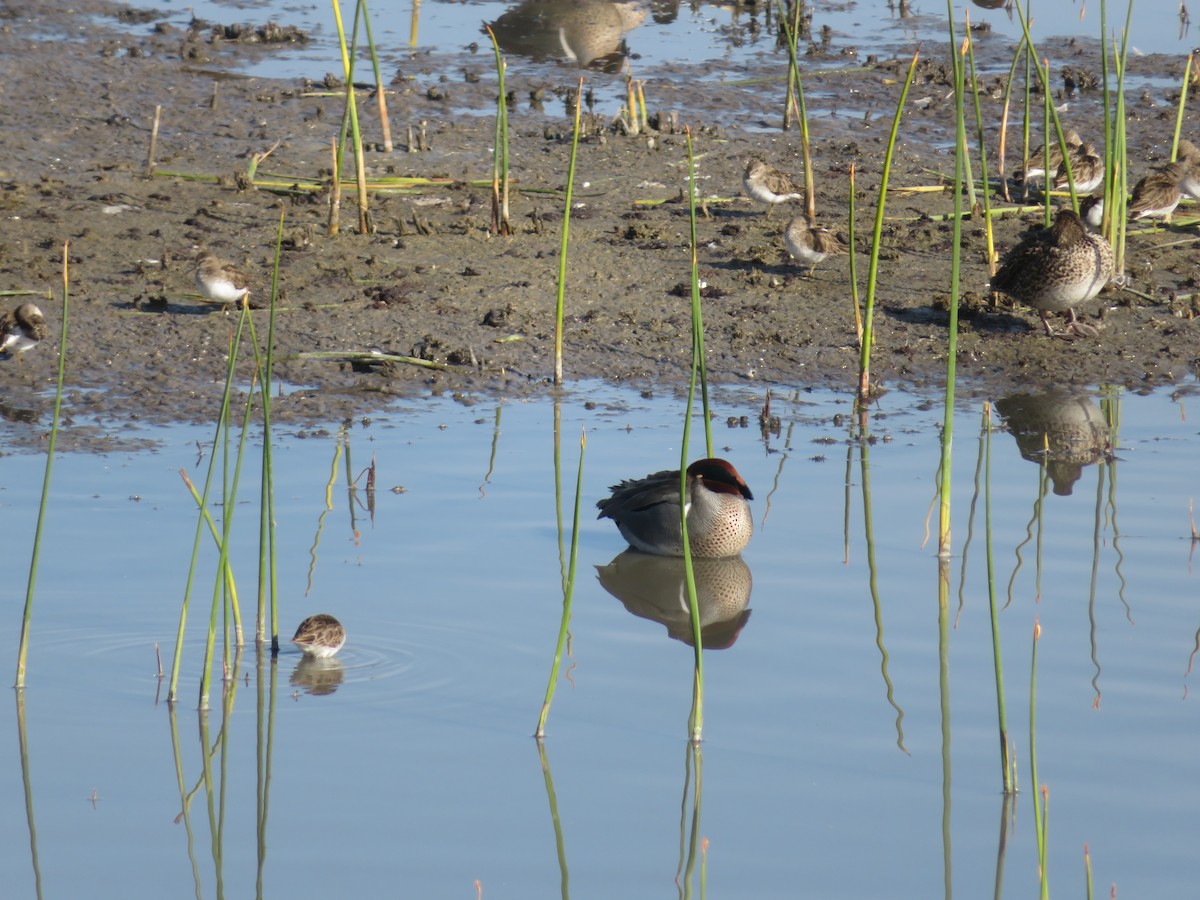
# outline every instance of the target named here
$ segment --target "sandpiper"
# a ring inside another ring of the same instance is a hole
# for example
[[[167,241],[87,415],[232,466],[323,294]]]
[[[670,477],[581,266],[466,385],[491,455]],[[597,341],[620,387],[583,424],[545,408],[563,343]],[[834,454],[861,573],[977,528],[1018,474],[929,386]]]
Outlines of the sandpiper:
[[[1096,194],[1092,193],[1080,199],[1080,218],[1092,228],[1099,228],[1102,223],[1104,208],[1104,198],[1103,193]]]
[[[303,650],[305,654],[318,658],[328,658],[336,654],[345,643],[346,635],[344,628],[336,618],[327,614],[316,614],[305,619],[298,627],[291,641]]]
[[[743,184],[746,194],[756,201],[768,204],[767,218],[775,204],[804,198],[804,187],[793,180],[790,175],[768,164],[758,157],[752,157],[748,162],[743,178]]]
[[[1000,268],[991,280],[990,288],[1000,291],[1038,311],[1047,334],[1055,334],[1047,318],[1050,312],[1068,312],[1069,330],[1080,335],[1094,335],[1095,329],[1077,322],[1074,307],[1095,297],[1113,276],[1113,255],[1108,243],[1098,236],[1088,233],[1078,215],[1068,207],[1058,211],[1053,227],[1038,230],[1026,237],[1007,254]]]
[[[1134,187],[1128,209],[1130,219],[1164,219],[1169,223],[1171,215],[1182,198],[1181,185],[1186,179],[1191,167],[1188,163],[1178,162],[1160,167],[1147,174]]]
[[[789,254],[795,259],[810,266],[810,277],[816,265],[830,255],[839,255],[847,253],[847,248],[827,229],[810,222],[805,215],[792,218],[784,233],[784,241]]]
[[[1189,140],[1185,139],[1179,141],[1177,151],[1177,160],[1185,166],[1185,174],[1180,183],[1181,192],[1186,196],[1195,200],[1200,200],[1200,149]]]
[[[1055,141],[1050,142],[1048,160],[1046,156],[1045,146],[1040,146],[1030,152],[1026,166],[1013,171],[1013,179],[1018,183],[1023,183],[1027,189],[1031,181],[1046,181],[1046,170],[1057,171],[1062,164],[1063,158],[1060,145]],[[1082,138],[1076,131],[1069,129],[1063,135],[1069,153],[1083,144]]]
[[[1104,179],[1104,166],[1103,159],[1091,144],[1083,143],[1073,148],[1069,154],[1070,170],[1069,176],[1074,179],[1076,195],[1094,191]],[[1070,187],[1066,160],[1058,166],[1055,182],[1056,189],[1068,191]]]
[[[0,316],[0,352],[9,355],[16,354],[19,361],[20,354],[30,349],[46,338],[48,331],[44,316],[39,307],[32,303],[26,302]]]
[[[686,510],[690,548],[693,556],[711,558],[734,556],[742,551],[750,540],[753,529],[749,500],[753,499],[750,489],[734,467],[723,459],[708,458],[694,462],[687,468],[686,493]],[[683,556],[680,518],[680,473],[677,469],[657,472],[641,479],[623,481],[611,488],[613,495],[598,502],[599,518],[608,517],[615,521],[623,537],[637,550],[663,556]]]
[[[246,277],[236,266],[206,250],[201,250],[196,257],[196,284],[200,293],[209,300],[224,304],[238,303],[248,296],[249,290]]]

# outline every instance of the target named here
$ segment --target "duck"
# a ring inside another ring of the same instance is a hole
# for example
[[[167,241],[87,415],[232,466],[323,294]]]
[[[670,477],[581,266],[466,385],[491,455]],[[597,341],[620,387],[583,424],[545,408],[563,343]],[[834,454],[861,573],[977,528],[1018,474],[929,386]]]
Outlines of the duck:
[[[1108,242],[1099,236],[1088,232],[1078,214],[1068,207],[1060,209],[1052,226],[1036,230],[1009,251],[990,283],[991,289],[1001,292],[1037,310],[1048,335],[1055,335],[1047,316],[1052,312],[1068,312],[1069,329],[1077,335],[1095,335],[1095,329],[1077,322],[1074,307],[1094,298],[1113,277],[1113,254]]]
[[[733,465],[724,459],[706,458],[691,463],[686,470],[686,507],[690,548],[694,557],[719,558],[735,556],[747,546],[752,535],[753,525],[749,501],[753,499],[751,490]],[[684,556],[680,518],[680,470],[664,470],[639,479],[623,481],[611,488],[611,496],[598,501],[599,518],[611,518],[631,547],[642,552],[662,556]]]
[[[310,616],[301,622],[291,640],[297,646],[308,656],[320,659],[332,657],[341,649],[347,639],[344,627],[334,616],[322,613]]]

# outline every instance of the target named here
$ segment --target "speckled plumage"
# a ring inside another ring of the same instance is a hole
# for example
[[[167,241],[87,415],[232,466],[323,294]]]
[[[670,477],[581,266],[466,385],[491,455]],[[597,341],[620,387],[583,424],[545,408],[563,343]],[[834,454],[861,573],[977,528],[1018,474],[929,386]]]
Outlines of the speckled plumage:
[[[1186,196],[1195,200],[1200,200],[1200,149],[1189,140],[1185,139],[1179,141],[1177,152],[1177,159],[1184,167],[1184,175],[1180,183],[1180,190]]]
[[[768,204],[767,213],[768,217],[775,204],[804,198],[804,187],[795,182],[790,175],[768,164],[758,157],[753,157],[748,162],[743,178],[743,186],[746,194],[756,201]]]
[[[687,468],[687,520],[692,556],[717,558],[737,555],[748,543],[754,530],[748,501],[753,499],[751,491],[733,466],[723,459],[701,459]],[[632,547],[647,553],[666,556],[683,556],[680,520],[680,472],[667,469],[637,480],[626,480],[612,487],[612,496],[598,502],[599,518],[608,517],[615,521],[621,533]]]
[[[340,622],[333,615],[317,614],[307,618],[300,624],[291,641],[307,654],[319,658],[330,658],[339,651],[346,641],[346,633]]]
[[[1063,158],[1060,146],[1056,140],[1050,143],[1048,160],[1045,155],[1045,146],[1040,146],[1030,152],[1028,161],[1024,168],[1019,168],[1013,171],[1013,179],[1018,183],[1023,183],[1027,186],[1033,181],[1045,181],[1047,169],[1057,171],[1062,164]],[[1069,153],[1084,144],[1078,132],[1069,129],[1064,134],[1064,139]]]
[[[1154,170],[1142,178],[1134,187],[1128,209],[1130,219],[1164,219],[1168,221],[1182,198],[1181,185],[1191,167],[1184,163],[1171,163]]]
[[[1072,331],[1087,334],[1086,327],[1077,325],[1074,307],[1095,297],[1111,278],[1113,271],[1113,256],[1108,243],[1098,236],[1088,233],[1078,215],[1070,208],[1059,210],[1053,226],[1039,230],[1028,236],[1009,252],[989,286],[1038,311],[1047,334],[1054,334],[1047,317],[1050,312],[1068,312]]]
[[[1073,148],[1069,154],[1070,176],[1074,178],[1076,194],[1083,194],[1094,190],[1103,182],[1104,172],[1103,159],[1091,144],[1083,143]],[[1058,167],[1055,182],[1056,189],[1069,190],[1067,162],[1063,161]]]
[[[827,229],[810,222],[806,216],[796,216],[789,224],[784,233],[784,242],[789,253],[795,259],[809,266],[810,275],[817,264],[828,256],[846,254],[847,248]]]
[[[233,264],[218,257],[210,251],[205,250],[198,253],[196,260],[196,283],[198,291],[206,298],[212,301],[224,304],[238,303],[250,293],[246,276]]]
[[[39,307],[32,303],[26,302],[0,316],[0,352],[18,355],[30,349],[46,338],[48,331],[44,316]]]

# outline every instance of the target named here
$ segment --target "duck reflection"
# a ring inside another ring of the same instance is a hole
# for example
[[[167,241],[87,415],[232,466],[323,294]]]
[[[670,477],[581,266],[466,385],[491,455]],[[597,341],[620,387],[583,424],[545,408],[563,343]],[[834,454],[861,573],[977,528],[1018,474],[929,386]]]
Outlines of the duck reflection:
[[[343,682],[345,675],[341,661],[333,657],[319,658],[306,653],[297,664],[290,676],[289,683],[311,695],[325,695],[334,693]]]
[[[693,645],[683,558],[657,556],[630,549],[621,553],[607,565],[596,567],[600,583],[608,592],[621,601],[632,614],[664,624],[671,638]],[[725,558],[693,558],[693,567],[704,649],[724,649],[734,644],[752,614],[748,606],[752,585],[751,570],[740,556]]]
[[[1100,407],[1090,395],[1083,391],[1058,388],[1035,394],[1018,394],[996,401],[995,405],[1014,437],[1023,458],[1041,464],[1044,460],[1056,495],[1069,496],[1084,467],[1109,457],[1111,450],[1108,425]]]
[[[490,24],[497,42],[503,51],[539,61],[553,60],[573,62],[580,67],[613,73],[619,70],[628,54],[623,35],[645,21],[647,10],[634,3],[622,3],[609,0],[523,0]]]

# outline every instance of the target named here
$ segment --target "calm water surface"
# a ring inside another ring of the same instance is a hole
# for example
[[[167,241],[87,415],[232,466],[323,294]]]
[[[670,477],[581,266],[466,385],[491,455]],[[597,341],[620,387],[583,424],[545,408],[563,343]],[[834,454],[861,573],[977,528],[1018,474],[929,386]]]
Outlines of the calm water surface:
[[[177,470],[202,479],[210,434],[189,426],[143,432],[161,442],[156,451],[58,459],[46,529],[21,730],[16,694],[0,715],[0,876],[10,897],[474,896],[477,878],[485,896],[665,897],[708,889],[716,896],[992,896],[1029,897],[1037,888],[1033,787],[1048,788],[1049,881],[1056,894],[1084,892],[1083,844],[1089,844],[1098,896],[1189,897],[1197,880],[1200,712],[1190,690],[1200,617],[1188,505],[1197,492],[1195,394],[1021,397],[1000,404],[1015,434],[997,430],[981,467],[980,404],[965,404],[956,417],[953,504],[955,542],[943,601],[933,543],[922,544],[938,460],[941,400],[891,392],[873,410],[865,442],[846,398],[819,392],[773,398],[779,433],[760,432],[761,391],[724,392],[716,403],[715,444],[753,487],[757,532],[743,559],[754,580],[748,600],[728,599],[706,657],[705,742],[693,757],[686,742],[692,656],[677,633],[673,598],[617,601],[596,576],[624,547],[615,527],[594,519],[593,504],[614,481],[678,464],[681,402],[594,385],[567,394],[561,405],[565,502],[571,502],[581,428],[588,434],[571,652],[549,720],[544,760],[532,738],[563,606],[554,490],[552,402],[414,403],[346,430],[281,435],[276,453],[281,632],[318,610],[337,614],[351,635],[335,665],[313,672],[289,646],[273,665],[244,653],[224,705],[218,690],[207,716],[194,711],[214,554],[200,568],[175,711],[162,702],[154,644],[169,664],[196,518]],[[0,517],[12,577],[1,628],[13,657],[43,460],[7,456]],[[990,480],[992,553],[1010,731],[1021,793],[1009,804],[1001,791],[988,595],[985,486]],[[257,487],[248,469],[234,514],[235,568],[247,610],[254,592]],[[1030,773],[1030,669],[1034,622],[1042,626],[1037,662],[1037,782]],[[374,515],[345,485],[375,458]],[[1034,452],[1033,432],[1053,437],[1048,466]],[[1120,420],[1114,455],[1104,454],[1109,422]]]
[[[619,3],[604,0],[522,0],[518,2],[415,2],[411,0],[376,0],[369,4],[375,39],[385,59],[402,66],[409,53],[460,54],[473,42],[486,45],[477,62],[488,71],[492,65],[481,23],[500,23],[497,33],[518,72],[529,70],[528,61],[571,67],[585,62],[594,69],[616,71],[629,58],[637,75],[669,79],[671,70],[684,64],[688,78],[698,77],[694,63],[710,69],[701,76],[719,81],[741,77],[747,66],[775,62],[786,68],[786,52],[776,44],[775,3],[757,5],[682,3],[677,0]],[[811,2],[813,40],[820,44],[823,26],[831,30],[823,52],[807,64],[822,67],[856,64],[855,55],[843,55],[854,48],[861,57],[874,53],[892,53],[896,47],[945,40],[946,4],[935,0],[854,0],[839,2]],[[265,53],[250,71],[256,75],[321,78],[326,70],[340,66],[335,25],[329,2],[300,6],[280,0],[196,0],[168,3],[133,0],[132,5],[167,11],[172,22],[184,28],[194,14],[210,22],[262,24],[271,19],[308,30],[315,40],[305,47],[279,47]],[[1131,52],[1187,55],[1198,39],[1191,25],[1181,27],[1175,0],[1137,0],[1131,31]],[[1037,0],[1032,6],[1031,34],[1036,42],[1063,37],[1100,38],[1099,1]],[[1022,31],[1018,17],[1004,8],[990,8],[992,0],[953,3],[960,32],[965,13],[1006,41],[1019,41]],[[1109,0],[1108,31],[1118,30],[1124,26],[1126,4]],[[352,16],[354,2],[342,0],[343,15]]]

